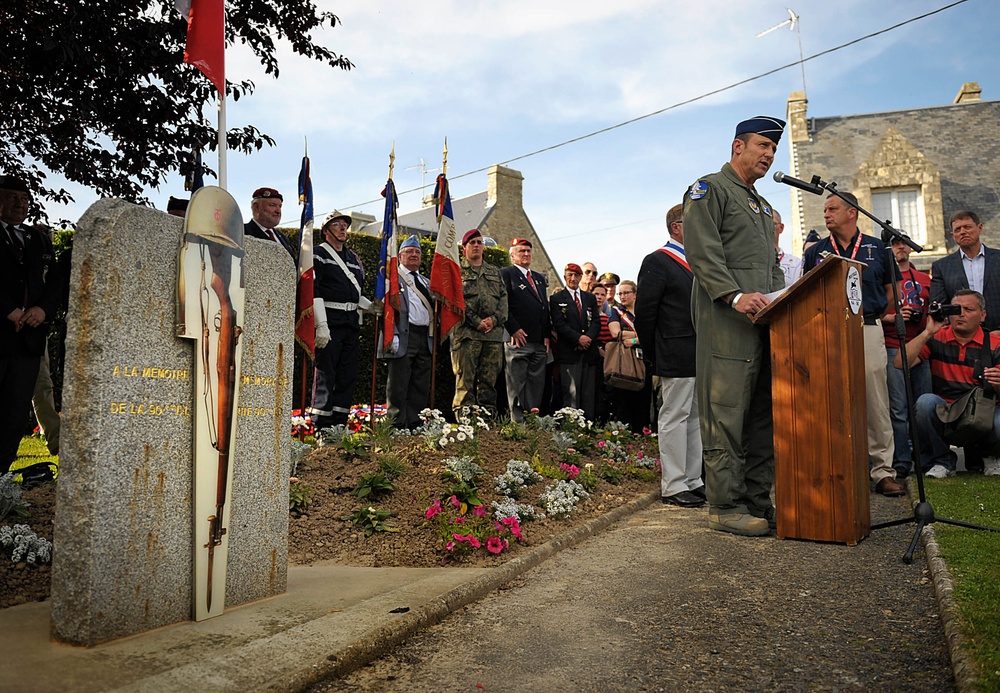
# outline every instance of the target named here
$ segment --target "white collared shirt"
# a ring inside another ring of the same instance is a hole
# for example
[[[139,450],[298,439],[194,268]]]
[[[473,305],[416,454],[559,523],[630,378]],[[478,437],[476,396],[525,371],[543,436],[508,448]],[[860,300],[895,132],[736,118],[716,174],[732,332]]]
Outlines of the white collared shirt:
[[[409,282],[405,282],[409,303],[409,309],[408,320],[410,325],[428,327],[430,322],[430,315],[424,303],[422,295],[416,290],[410,287]],[[414,283],[418,282],[422,282],[422,280],[410,274],[409,277]],[[403,271],[409,274],[408,270],[403,269]],[[425,284],[423,288],[427,288]]]
[[[985,269],[985,247],[982,243],[978,254],[971,258],[966,253],[960,249],[963,265],[970,289],[982,294],[984,281]]]

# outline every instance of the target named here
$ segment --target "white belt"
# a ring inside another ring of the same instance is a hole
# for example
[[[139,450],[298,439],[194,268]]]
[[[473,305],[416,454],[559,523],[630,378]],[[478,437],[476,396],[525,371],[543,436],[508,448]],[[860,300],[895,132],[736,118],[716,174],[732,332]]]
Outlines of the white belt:
[[[323,301],[326,308],[343,311],[356,311],[359,307],[359,303],[344,303],[328,301]]]

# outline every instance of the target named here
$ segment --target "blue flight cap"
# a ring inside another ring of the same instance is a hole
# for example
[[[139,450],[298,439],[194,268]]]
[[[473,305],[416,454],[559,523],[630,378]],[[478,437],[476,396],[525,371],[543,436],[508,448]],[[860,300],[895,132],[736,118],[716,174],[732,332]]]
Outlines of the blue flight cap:
[[[781,138],[786,122],[780,119],[766,116],[758,116],[742,121],[737,125],[734,138],[747,133],[759,134],[768,138],[777,144]]]
[[[401,251],[405,248],[413,247],[414,248],[420,249],[420,245],[419,243],[418,236],[414,234],[405,239],[399,246],[398,251]]]

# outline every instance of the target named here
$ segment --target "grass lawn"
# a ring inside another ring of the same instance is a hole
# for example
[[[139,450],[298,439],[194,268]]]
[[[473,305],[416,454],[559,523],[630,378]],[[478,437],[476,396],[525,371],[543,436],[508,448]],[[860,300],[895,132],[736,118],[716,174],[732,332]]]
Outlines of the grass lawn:
[[[1000,534],[973,530],[937,523],[934,527],[943,557],[946,561],[955,583],[954,594],[973,653],[980,670],[982,690],[1000,691]],[[1000,528],[1000,478],[967,474],[945,479],[925,479],[926,493],[936,516]]]

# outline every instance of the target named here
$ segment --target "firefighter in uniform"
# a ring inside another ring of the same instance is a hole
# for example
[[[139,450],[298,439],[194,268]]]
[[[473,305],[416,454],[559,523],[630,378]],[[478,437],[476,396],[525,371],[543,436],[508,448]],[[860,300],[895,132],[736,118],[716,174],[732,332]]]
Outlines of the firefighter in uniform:
[[[462,249],[465,260],[462,265],[463,290],[465,301],[464,319],[457,325],[452,334],[451,360],[455,379],[455,391],[453,409],[458,417],[463,406],[479,405],[495,417],[497,400],[496,385],[503,360],[503,326],[507,319],[507,292],[498,268],[484,261],[484,246],[482,234],[478,229],[471,229],[462,238]]]
[[[360,328],[362,319],[361,313],[372,305],[362,294],[365,275],[361,260],[355,252],[345,246],[351,218],[334,210],[327,218],[322,228],[323,242],[314,249],[314,308],[316,328],[316,348],[313,404],[307,411],[312,414],[316,430],[347,423],[359,369]]]
[[[770,301],[765,295],[784,287],[784,279],[775,248],[771,205],[752,187],[770,169],[785,123],[781,119],[759,116],[738,124],[731,148],[731,159],[719,172],[705,176],[693,184],[685,196],[683,214],[686,256],[694,275],[692,302],[697,338],[696,375],[710,528],[748,536],[767,535],[775,519],[770,494],[774,473],[773,425],[771,405],[770,358],[766,327],[756,327],[751,318]]]

